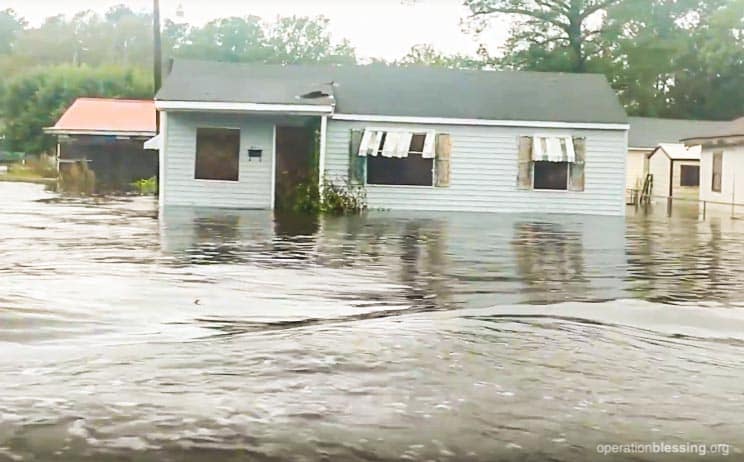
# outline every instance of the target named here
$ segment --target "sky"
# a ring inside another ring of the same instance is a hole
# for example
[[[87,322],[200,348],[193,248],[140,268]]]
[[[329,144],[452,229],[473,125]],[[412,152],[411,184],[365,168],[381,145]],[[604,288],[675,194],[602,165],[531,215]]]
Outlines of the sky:
[[[185,0],[160,0],[162,17],[176,20],[179,6],[183,13],[182,20],[199,25],[218,17],[256,15],[270,22],[278,16],[298,15],[303,16],[325,15],[330,21],[329,28],[334,40],[349,39],[361,58],[381,57],[388,59],[400,58],[415,44],[432,44],[436,49],[449,54],[459,53],[474,56],[479,43],[484,43],[491,49],[499,45],[504,39],[507,27],[492,27],[479,38],[463,32],[460,21],[470,13],[459,0]],[[113,5],[123,3],[135,10],[151,10],[153,0],[0,0],[0,9],[12,8],[33,25],[39,25],[45,17],[58,14],[70,14],[87,9],[102,12]]]

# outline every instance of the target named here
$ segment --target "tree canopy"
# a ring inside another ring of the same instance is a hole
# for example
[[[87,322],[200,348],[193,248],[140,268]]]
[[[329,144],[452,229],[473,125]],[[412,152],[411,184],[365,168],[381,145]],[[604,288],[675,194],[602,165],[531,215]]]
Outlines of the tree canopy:
[[[630,114],[650,116],[710,119],[732,119],[744,114],[744,0],[461,0],[471,11],[465,21],[477,34],[498,18],[500,25],[506,19],[510,29],[504,46],[492,50],[482,44],[474,56],[444,54],[428,44],[414,45],[404,57],[390,61],[371,58],[371,64],[400,66],[421,65],[468,69],[515,69],[519,70],[604,73]],[[33,28],[12,9],[0,10],[0,128],[11,149],[35,152],[51,148],[51,139],[41,132],[78,96],[151,97],[152,23],[151,13],[134,11],[120,4],[101,14],[91,11],[49,17]],[[335,41],[329,31],[328,18],[289,16],[268,23],[256,16],[218,18],[198,27],[172,18],[162,24],[163,59],[178,57],[239,62],[356,64],[356,52],[348,40]]]
[[[31,27],[12,10],[0,11],[0,72],[5,77],[0,84],[0,121],[6,149],[31,152],[40,152],[53,148],[53,138],[43,133],[43,128],[51,125],[78,96],[152,98],[151,67],[153,51],[151,14],[144,12],[137,12],[119,4],[100,14],[90,11],[82,11],[69,17],[62,15],[48,17],[38,27]],[[355,51],[348,41],[334,42],[328,30],[328,20],[323,17],[280,17],[273,23],[266,23],[256,16],[219,18],[199,27],[167,19],[162,27],[163,59],[175,57],[229,61],[284,63],[356,63]]]
[[[513,21],[509,37],[496,62],[497,66],[524,70],[604,73],[619,95],[629,113],[648,116],[711,119],[730,119],[744,115],[744,0],[464,0],[472,13],[471,20],[483,29],[495,17],[509,17]]]

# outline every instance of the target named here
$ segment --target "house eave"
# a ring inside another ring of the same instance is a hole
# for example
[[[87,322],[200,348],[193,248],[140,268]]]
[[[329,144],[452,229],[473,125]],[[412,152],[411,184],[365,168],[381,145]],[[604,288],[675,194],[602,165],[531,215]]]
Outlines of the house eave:
[[[333,113],[333,105],[281,104],[257,103],[227,102],[210,102],[188,101],[171,101],[155,100],[155,108],[160,111],[199,112],[237,112],[260,113],[293,114],[324,115]]]
[[[55,135],[76,135],[99,136],[115,136],[138,137],[152,137],[158,133],[154,131],[131,131],[109,130],[70,129],[50,127],[43,129],[44,133]]]
[[[352,121],[375,122],[404,123],[434,125],[460,125],[483,126],[518,127],[541,128],[576,129],[585,129],[608,130],[625,131],[629,130],[629,124],[615,123],[558,122],[550,121],[497,120],[489,119],[479,119],[432,117],[395,116],[381,115],[349,114],[335,113],[330,116],[332,120]]]

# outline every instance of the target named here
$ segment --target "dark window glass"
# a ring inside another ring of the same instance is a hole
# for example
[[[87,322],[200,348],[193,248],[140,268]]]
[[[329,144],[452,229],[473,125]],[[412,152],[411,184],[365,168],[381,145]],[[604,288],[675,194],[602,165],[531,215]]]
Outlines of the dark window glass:
[[[433,186],[433,159],[422,157],[425,139],[426,134],[414,134],[409,149],[409,155],[405,158],[394,158],[382,157],[381,152],[376,156],[367,157],[367,184],[388,185],[400,185]]]
[[[533,165],[534,169],[533,189],[560,190],[567,190],[568,182],[568,162],[563,162],[536,161]]]
[[[695,187],[699,186],[699,166],[687,165],[681,165],[681,173],[680,186],[686,186]]]
[[[238,181],[239,161],[240,130],[236,129],[214,128],[197,128],[195,175],[195,179]]]
[[[722,160],[723,152],[714,152],[713,155],[712,182],[712,192],[721,192],[722,178]]]
[[[432,170],[433,166],[433,159],[422,158],[420,154],[410,154],[405,158],[389,158],[380,156],[367,158],[367,184],[392,185],[410,185],[433,186],[433,180]]]

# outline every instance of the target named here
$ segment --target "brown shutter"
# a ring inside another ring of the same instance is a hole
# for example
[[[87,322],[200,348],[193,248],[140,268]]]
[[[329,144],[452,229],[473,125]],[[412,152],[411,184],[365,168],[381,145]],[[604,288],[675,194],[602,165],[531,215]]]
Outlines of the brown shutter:
[[[521,136],[518,140],[518,166],[517,185],[519,189],[531,189],[532,185],[531,177],[532,155],[532,148],[533,138],[528,136]]]
[[[354,129],[350,133],[349,156],[349,169],[348,178],[350,182],[358,184],[364,184],[365,180],[365,175],[366,157],[360,156],[358,154],[364,130]]]
[[[585,183],[585,169],[586,147],[586,139],[583,137],[574,137],[573,139],[575,154],[575,162],[570,164],[569,190],[574,191],[584,191]]]
[[[441,133],[436,135],[436,158],[435,172],[436,176],[435,187],[449,187],[451,174],[451,134]]]

